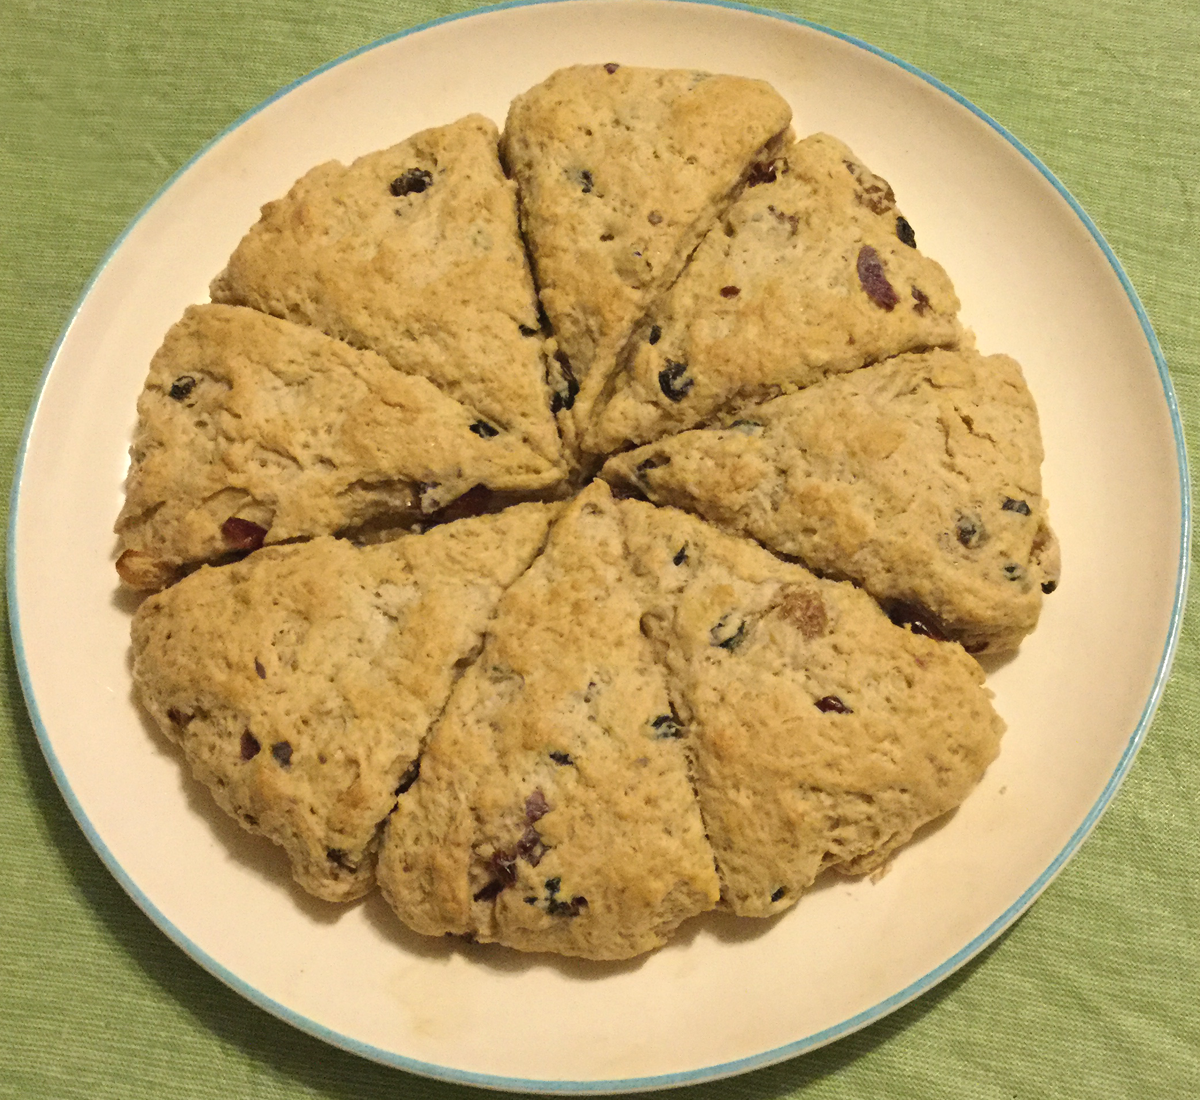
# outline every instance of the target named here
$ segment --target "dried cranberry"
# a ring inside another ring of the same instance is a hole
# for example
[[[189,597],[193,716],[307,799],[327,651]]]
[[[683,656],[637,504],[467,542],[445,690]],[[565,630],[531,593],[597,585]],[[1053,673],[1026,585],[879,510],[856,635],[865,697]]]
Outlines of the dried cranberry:
[[[857,271],[859,280],[864,290],[874,303],[883,309],[890,312],[899,301],[897,294],[885,275],[880,257],[874,248],[868,245],[860,249],[857,260]]]
[[[260,548],[263,544],[267,530],[261,526],[248,520],[237,517],[231,517],[222,524],[221,531],[226,543],[231,549],[251,551]]]
[[[248,729],[241,735],[240,750],[242,760],[247,761],[254,758],[259,752],[261,747],[259,741]]]
[[[256,658],[254,662],[255,670],[258,677],[265,680],[266,676],[266,671],[260,660]]]
[[[538,866],[547,849],[540,835],[534,827],[529,825],[516,845],[516,855],[524,860],[532,866]]]
[[[392,180],[389,188],[392,195],[398,197],[422,193],[432,184],[433,180],[431,173],[426,170],[418,168],[413,168]]]
[[[932,307],[929,298],[918,288],[912,287],[912,296],[915,302],[913,309],[918,315],[922,316],[931,311]]]
[[[747,177],[747,186],[751,187],[774,182],[777,178],[775,161],[766,163],[757,163],[752,166]]]
[[[527,798],[525,805],[525,819],[531,824],[545,816],[552,809],[539,787]]]
[[[173,400],[182,402],[189,396],[197,384],[197,379],[189,375],[185,375],[176,379],[169,389],[168,394]]]
[[[659,372],[658,377],[660,388],[665,396],[670,400],[677,403],[683,399],[693,386],[693,380],[686,377],[687,364],[667,359],[665,368]]]
[[[823,713],[849,714],[853,712],[837,695],[829,695],[815,701],[815,706]]]
[[[618,63],[611,62],[605,64],[604,67],[605,71],[610,75],[614,74],[620,66]]]

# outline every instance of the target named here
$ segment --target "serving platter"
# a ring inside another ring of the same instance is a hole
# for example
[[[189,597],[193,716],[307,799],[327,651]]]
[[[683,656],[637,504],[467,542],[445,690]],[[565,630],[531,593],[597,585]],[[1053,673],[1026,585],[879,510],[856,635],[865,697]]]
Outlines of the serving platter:
[[[705,1080],[791,1057],[862,1027],[926,990],[988,944],[1033,901],[1087,834],[1114,793],[1144,735],[1173,655],[1186,580],[1189,502],[1180,422],[1162,356],[1128,279],[1086,215],[1027,149],[947,88],[868,46],[802,22],[729,5],[650,0],[566,0],[487,10],[377,42],[312,74],[251,112],[182,169],[118,240],[93,279],[51,357],[29,423],[14,484],[7,573],[14,643],[32,719],[63,796],[108,867],[151,918],[189,955],[257,1004],[321,1038],[374,1059],[434,1077],[524,1091],[615,1092]],[[1051,515],[1064,549],[1064,579],[1017,658],[989,673],[1008,730],[999,759],[960,811],[902,852],[879,881],[825,879],[791,912],[761,924],[712,915],[693,921],[669,948],[627,964],[591,964],[418,937],[405,931],[376,896],[345,910],[307,898],[291,885],[283,857],[224,818],[138,711],[129,693],[129,601],[115,582],[112,525],[120,505],[136,398],[161,335],[205,289],[259,209],[311,166],[389,145],[417,130],[478,111],[502,123],[509,100],[562,64],[611,61],[739,73],[768,79],[793,105],[797,132],[833,132],[891,182],[924,250],[950,272],[981,350],[1018,358],[1041,411]]]

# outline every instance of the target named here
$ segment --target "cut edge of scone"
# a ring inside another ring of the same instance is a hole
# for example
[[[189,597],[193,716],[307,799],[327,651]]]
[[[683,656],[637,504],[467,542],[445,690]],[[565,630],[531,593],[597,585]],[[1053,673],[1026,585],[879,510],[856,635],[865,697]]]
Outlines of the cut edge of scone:
[[[719,889],[663,671],[641,631],[641,601],[627,582],[628,569],[617,510],[605,486],[597,482],[570,505],[552,532],[544,555],[502,598],[479,659],[460,681],[426,750],[419,775],[389,820],[379,863],[379,885],[402,922],[424,935],[457,934],[526,951],[548,951],[594,959],[624,959],[658,948],[683,920],[716,904]]]
[[[558,505],[531,504],[509,509],[502,515],[468,519],[385,545],[359,549],[333,538],[262,550],[243,563],[219,569],[206,568],[141,604],[132,621],[134,694],[167,738],[178,744],[193,774],[241,826],[284,847],[297,884],[327,901],[352,901],[372,888],[380,827],[399,795],[413,779],[427,732],[440,715],[454,683],[477,656],[488,619],[503,590],[540,554]]]
[[[308,328],[245,307],[210,304],[189,306],[155,353],[139,403],[124,505],[117,520],[119,576],[132,588],[159,589],[203,562],[217,562],[262,545],[426,521],[477,487],[497,493],[548,494],[562,481],[564,470],[422,378],[398,373],[384,359]]]
[[[520,186],[521,221],[542,305],[553,331],[559,380],[556,407],[569,445],[582,439],[597,399],[630,332],[650,301],[676,278],[699,241],[760,163],[773,157],[789,132],[791,108],[765,81],[686,70],[646,69],[610,63],[563,68],[512,101],[501,142],[502,161]]]
[[[1008,357],[962,349],[905,355],[823,380],[806,389],[741,411],[731,424],[687,431],[609,458],[599,476],[655,501],[700,515],[724,530],[751,537],[784,559],[799,560],[822,576],[853,581],[872,593],[895,623],[912,624],[934,637],[960,642],[969,652],[996,657],[1014,652],[1038,622],[1043,595],[1057,588],[1062,563],[1041,487],[1042,446],[1036,410],[1018,364]]]
[[[1004,725],[992,706],[981,668],[958,645],[920,636],[891,623],[867,595],[847,583],[824,580],[678,510],[627,499],[620,504],[640,582],[659,595],[645,623],[671,673],[675,707],[688,727],[698,796],[722,880],[722,902],[740,916],[771,916],[794,905],[821,872],[832,867],[855,875],[877,869],[921,827],[953,810],[970,793],[996,755]]]
[[[390,147],[361,155],[348,166],[333,160],[309,170],[283,196],[268,203],[209,287],[213,301],[250,307],[318,329],[353,346],[377,352],[403,373],[420,376],[506,430],[516,432],[549,462],[562,466],[563,456],[553,414],[537,298],[519,229],[515,183],[506,178],[499,159],[497,127],[483,115],[473,114],[448,124],[423,130]]]
[[[805,387],[827,375],[852,370],[904,352],[955,346],[970,338],[958,321],[959,300],[942,265],[919,251],[913,227],[901,213],[890,185],[863,165],[855,153],[836,138],[820,133],[789,142],[724,212],[720,227],[706,235],[677,281],[652,304],[623,351],[582,444],[592,453],[609,453],[709,422],[732,409]]]

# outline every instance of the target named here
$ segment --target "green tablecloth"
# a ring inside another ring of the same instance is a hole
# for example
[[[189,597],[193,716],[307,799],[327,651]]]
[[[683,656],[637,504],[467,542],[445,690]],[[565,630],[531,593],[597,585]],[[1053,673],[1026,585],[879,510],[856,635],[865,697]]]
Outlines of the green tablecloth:
[[[983,955],[917,1002],[829,1049],[730,1081],[683,1090],[676,1096],[994,1098],[1190,1097],[1200,1095],[1200,881],[1194,871],[1200,828],[1194,724],[1200,712],[1197,616],[1191,615],[1159,715],[1119,797],[1079,855],[1026,916]],[[0,464],[9,478],[27,410],[44,362],[77,297],[107,246],[176,168],[231,121],[282,85],[356,45],[471,5],[438,0],[240,0],[86,0],[0,0]],[[40,755],[7,648],[0,754],[0,1097],[171,1097],[466,1097],[472,1090],[418,1079],[331,1049],[254,1008],[200,969],[150,924],[104,869],[71,817]],[[998,119],[1044,159],[1090,212],[1124,264],[1159,334],[1190,431],[1200,413],[1200,5],[1194,0],[1099,3],[1094,0],[924,0],[813,0],[805,4],[777,0],[773,6],[866,39],[936,75]]]

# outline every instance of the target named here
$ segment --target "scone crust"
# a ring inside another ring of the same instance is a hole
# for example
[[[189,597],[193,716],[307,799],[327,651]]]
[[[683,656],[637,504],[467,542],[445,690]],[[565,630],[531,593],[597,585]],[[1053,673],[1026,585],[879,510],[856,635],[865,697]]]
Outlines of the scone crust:
[[[958,641],[974,653],[1011,653],[1036,625],[1044,593],[1057,585],[1061,561],[1041,483],[1042,446],[1037,411],[1017,362],[962,349],[901,356],[747,410],[729,427],[689,431],[609,459],[602,472],[611,482],[634,485],[652,500],[694,511],[727,530],[748,535],[781,554],[796,557],[820,573],[860,583],[896,617]]]
[[[366,893],[373,883],[376,834],[463,666],[471,660],[498,597],[541,550],[556,505],[526,504],[497,515],[465,520],[419,535],[364,549],[327,537],[297,546],[265,548],[235,566],[203,569],[142,603],[133,620],[133,678],[137,697],[165,734],[179,744],[191,769],[226,811],[248,829],[283,845],[299,885],[327,900],[348,900]]]
[[[189,307],[155,355],[140,399],[124,505],[116,524],[122,558],[117,569],[134,587],[159,588],[189,566],[247,548],[246,541],[269,544],[353,529],[386,516],[409,521],[427,516],[478,485],[497,491],[530,492],[545,490],[560,482],[563,472],[510,432],[504,432],[421,377],[401,375],[377,354],[357,350],[316,330],[245,308],[211,304]]]
[[[424,131],[390,148],[365,155],[348,166],[333,161],[312,169],[282,198],[265,204],[260,221],[248,232],[210,288],[213,301],[247,306],[315,328],[358,347],[376,351],[403,373],[422,376],[505,430],[519,434],[548,461],[559,462],[561,450],[550,407],[537,302],[517,223],[515,185],[505,178],[498,159],[496,126],[474,114],[449,125]]]
[[[913,229],[902,216],[891,188],[838,139],[819,133],[792,143],[748,186],[701,245],[678,281],[651,309],[625,352],[608,401],[584,441],[588,451],[608,453],[701,424],[728,408],[799,389],[827,376],[911,350],[957,345],[964,336],[956,316],[960,305],[945,270],[918,250]]]

